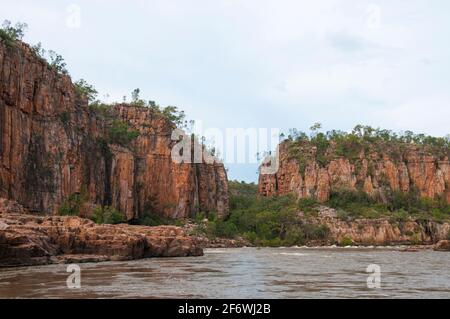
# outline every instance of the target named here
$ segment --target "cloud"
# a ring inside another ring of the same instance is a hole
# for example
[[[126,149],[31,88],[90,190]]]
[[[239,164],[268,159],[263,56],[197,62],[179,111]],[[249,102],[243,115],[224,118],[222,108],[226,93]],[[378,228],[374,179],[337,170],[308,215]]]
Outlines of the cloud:
[[[162,105],[177,105],[184,109],[190,118],[201,120],[209,127],[270,127],[307,129],[313,122],[323,122],[326,129],[348,129],[359,123],[401,130],[411,130],[440,135],[448,134],[450,71],[450,42],[445,31],[450,29],[450,2],[439,0],[390,1],[386,0],[332,0],[310,1],[286,0],[171,0],[158,0],[112,1],[84,0],[62,1],[1,1],[0,18],[28,22],[31,30],[25,40],[35,43],[41,40],[47,48],[56,50],[65,57],[74,79],[81,77],[92,83],[104,94],[110,93],[112,99],[118,100],[138,86],[144,97],[158,102]],[[66,6],[73,2],[81,7],[82,28],[73,30],[66,27]]]

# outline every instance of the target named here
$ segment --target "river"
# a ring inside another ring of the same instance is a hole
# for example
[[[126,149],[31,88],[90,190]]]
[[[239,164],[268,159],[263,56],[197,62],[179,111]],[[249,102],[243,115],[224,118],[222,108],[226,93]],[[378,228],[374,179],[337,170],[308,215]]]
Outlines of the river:
[[[260,248],[244,248],[240,249],[207,249],[204,257],[188,258],[162,258],[136,261],[81,264],[81,289],[67,289],[66,279],[70,274],[66,272],[68,265],[51,265],[47,266],[0,269],[0,298],[7,298],[450,298],[450,253],[436,252],[429,250],[421,250],[417,252],[405,252],[392,248]],[[380,266],[381,288],[368,288],[367,279],[370,274],[366,272],[370,264]]]

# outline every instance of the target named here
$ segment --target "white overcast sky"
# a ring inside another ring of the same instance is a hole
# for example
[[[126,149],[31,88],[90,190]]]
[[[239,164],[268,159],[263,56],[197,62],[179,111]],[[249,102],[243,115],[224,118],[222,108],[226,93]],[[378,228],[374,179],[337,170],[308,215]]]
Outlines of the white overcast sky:
[[[409,130],[442,136],[449,134],[450,102],[450,1],[446,0],[218,0],[134,0],[122,1],[0,0],[0,18],[29,23],[29,30],[24,41],[34,44],[41,41],[45,48],[54,50],[63,55],[74,80],[83,78],[97,87],[102,96],[110,94],[109,101],[120,100],[135,88],[140,87],[143,98],[154,100],[161,105],[176,105],[185,110],[189,118],[203,121],[204,127],[261,127],[286,129],[294,127],[305,130],[313,123],[320,122],[327,129],[348,130],[360,123],[399,131]],[[231,165],[230,178],[256,180],[256,165]],[[78,9],[80,14],[79,26],[76,17]]]

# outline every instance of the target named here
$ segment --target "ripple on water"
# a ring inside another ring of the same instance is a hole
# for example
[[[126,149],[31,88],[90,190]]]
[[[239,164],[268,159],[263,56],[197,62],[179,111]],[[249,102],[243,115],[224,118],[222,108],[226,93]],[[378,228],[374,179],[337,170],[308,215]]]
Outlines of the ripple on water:
[[[428,251],[400,254],[393,248],[373,249],[369,247],[348,249],[336,247],[316,248],[286,248],[206,249],[204,257],[163,259],[159,258],[126,262],[110,262],[98,264],[81,264],[82,276],[82,289],[77,291],[66,289],[66,265],[55,265],[0,270],[0,297],[9,298],[190,298],[400,298],[450,298],[450,254]],[[382,272],[382,290],[367,289],[367,266],[374,263],[381,266]]]

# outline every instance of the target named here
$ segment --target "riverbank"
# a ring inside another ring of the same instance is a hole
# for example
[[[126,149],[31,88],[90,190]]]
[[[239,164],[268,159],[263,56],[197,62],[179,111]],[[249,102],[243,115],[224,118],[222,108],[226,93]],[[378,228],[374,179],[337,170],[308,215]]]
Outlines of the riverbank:
[[[126,224],[114,225],[99,225],[89,220],[77,217],[43,216],[32,215],[16,202],[3,200],[0,206],[0,267],[9,267],[72,263],[85,263],[115,261],[125,261],[157,257],[181,257],[202,256],[205,248],[217,248],[264,247],[239,236],[231,238],[211,237],[201,233],[197,228],[205,226],[188,223],[183,227],[169,226],[150,227],[146,226],[134,226]],[[427,221],[403,221],[394,223],[386,219],[371,220],[365,219],[343,220],[330,215],[328,210],[328,215],[324,213],[314,218],[301,217],[302,225],[315,225],[315,227],[326,227],[328,231],[325,238],[307,240],[302,247],[318,247],[327,248],[346,247],[350,248],[355,247],[371,249],[377,247],[391,247],[400,251],[410,251],[429,250],[450,251],[450,243],[447,236],[450,228],[450,224]],[[280,247],[284,245],[280,244],[272,246]]]
[[[140,226],[131,226],[126,224],[116,225],[98,225],[91,221],[77,217],[42,217],[17,213],[0,213],[0,267],[9,267],[39,265],[62,263],[76,263],[133,260],[154,257],[178,257],[203,256],[203,250],[192,237],[186,235],[182,228],[171,226],[152,227]]]

